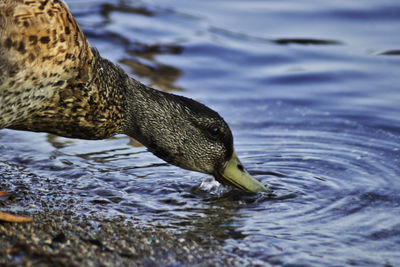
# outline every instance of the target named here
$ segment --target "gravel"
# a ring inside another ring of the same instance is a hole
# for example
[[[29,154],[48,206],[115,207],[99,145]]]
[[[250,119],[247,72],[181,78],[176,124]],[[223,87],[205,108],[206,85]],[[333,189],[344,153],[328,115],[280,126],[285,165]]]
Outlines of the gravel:
[[[62,193],[66,189],[60,188],[56,181],[48,182],[25,170],[20,170],[8,164],[0,164],[0,191],[12,192],[12,196],[7,199],[0,199],[0,210],[35,217],[32,223],[10,223],[0,221],[0,266],[169,266],[173,267],[184,266],[237,266],[250,265],[247,261],[232,253],[223,249],[222,244],[210,229],[209,233],[193,233],[179,230],[167,230],[161,226],[142,221],[133,214],[130,218],[121,216],[112,218],[98,214],[84,213],[80,208],[82,204],[76,195],[66,196]]]
[[[107,219],[60,214],[56,212],[50,213],[36,213],[33,223],[12,223],[0,222],[0,266],[185,266],[189,265],[200,266],[242,265],[239,258],[234,255],[228,254],[221,249],[216,242],[208,240],[194,240],[182,233],[172,233],[149,225],[145,226],[136,226],[122,217]]]

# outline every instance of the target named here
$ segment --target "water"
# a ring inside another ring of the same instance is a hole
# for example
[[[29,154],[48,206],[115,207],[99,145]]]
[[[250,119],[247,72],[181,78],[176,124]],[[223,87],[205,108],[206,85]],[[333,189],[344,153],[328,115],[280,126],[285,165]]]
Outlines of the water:
[[[218,111],[231,126],[238,155],[251,174],[274,190],[274,197],[246,195],[219,187],[206,175],[190,172],[165,164],[123,135],[108,140],[94,141],[68,139],[45,134],[0,130],[0,167],[3,185],[10,190],[27,187],[31,193],[42,200],[42,206],[31,200],[8,209],[37,211],[51,205],[53,199],[61,200],[65,204],[52,209],[70,209],[79,214],[89,213],[107,217],[123,215],[141,225],[151,224],[168,230],[186,233],[193,238],[217,240],[226,252],[241,256],[248,264],[334,266],[352,265],[365,266],[400,266],[400,88],[399,84],[400,64],[400,3],[394,0],[370,1],[215,1],[150,0],[146,1],[67,1],[91,42],[103,56],[121,64],[134,77],[147,84],[197,99]]]

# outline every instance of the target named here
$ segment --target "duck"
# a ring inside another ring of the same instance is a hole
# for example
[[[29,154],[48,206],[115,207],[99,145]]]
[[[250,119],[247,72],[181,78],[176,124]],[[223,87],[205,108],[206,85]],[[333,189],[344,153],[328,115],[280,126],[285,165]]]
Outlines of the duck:
[[[132,78],[119,66],[100,56],[99,52],[90,45],[80,27],[74,18],[65,2],[58,0],[2,0],[0,4],[0,129],[5,128],[16,130],[51,133],[59,136],[92,140],[109,138],[117,134],[125,134],[141,143],[153,154],[170,164],[189,170],[212,175],[219,182],[251,193],[270,192],[268,188],[250,175],[240,161],[234,149],[232,132],[223,118],[215,111],[201,103],[190,98],[158,90],[145,85]],[[19,216],[5,212],[0,212],[0,221],[30,221],[31,217]]]

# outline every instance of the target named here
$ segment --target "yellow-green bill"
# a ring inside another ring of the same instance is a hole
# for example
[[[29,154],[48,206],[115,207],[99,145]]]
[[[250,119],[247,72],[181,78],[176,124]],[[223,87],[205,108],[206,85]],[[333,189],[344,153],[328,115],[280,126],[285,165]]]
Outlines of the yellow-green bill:
[[[218,172],[214,174],[215,178],[222,184],[229,184],[246,191],[254,193],[265,192],[272,192],[257,180],[250,175],[243,167],[238,158],[235,151],[234,151],[231,158],[227,163],[222,173]]]

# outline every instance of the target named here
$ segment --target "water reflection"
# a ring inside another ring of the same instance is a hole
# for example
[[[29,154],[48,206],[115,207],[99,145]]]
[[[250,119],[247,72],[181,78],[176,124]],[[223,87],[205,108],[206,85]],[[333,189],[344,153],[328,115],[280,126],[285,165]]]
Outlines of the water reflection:
[[[400,55],[400,50],[390,50],[380,53],[382,55]]]
[[[131,71],[140,77],[144,78],[149,80],[148,85],[152,87],[160,89],[164,91],[183,91],[182,88],[175,85],[174,84],[181,75],[181,71],[178,69],[171,66],[156,63],[152,65],[148,64],[145,64],[133,59],[123,59],[118,62],[131,68]],[[145,56],[148,57],[148,52],[145,52]],[[157,52],[153,52],[152,55],[157,54]]]
[[[226,29],[215,27],[211,27],[209,31],[226,37],[237,39],[253,41],[260,42],[268,42],[283,45],[297,44],[298,45],[343,45],[342,41],[334,40],[330,40],[311,38],[284,38],[272,39],[261,37],[253,36],[249,34],[242,32],[236,32]]]
[[[365,1],[360,8],[356,3],[301,1],[295,4],[284,1],[231,1],[228,6],[226,2],[173,0],[167,3],[156,0],[151,3],[121,2],[74,2],[78,18],[93,44],[106,56],[146,82],[164,90],[186,89],[182,94],[198,99],[218,110],[232,127],[238,154],[250,173],[273,190],[274,195],[248,195],[214,186],[207,176],[179,169],[164,163],[139,146],[126,146],[131,141],[124,136],[98,141],[71,140],[50,135],[2,130],[0,134],[0,187],[7,191],[26,192],[11,209],[42,210],[41,202],[56,209],[72,209],[77,213],[88,213],[108,217],[122,215],[137,223],[186,233],[187,237],[202,242],[219,242],[226,251],[240,256],[251,264],[322,266],[337,265],[399,265],[400,207],[399,153],[400,149],[398,63],[398,18],[394,16],[399,3],[392,1]],[[364,16],[352,17],[357,8]],[[90,12],[81,9],[81,5],[87,5]],[[366,27],[372,19],[375,27]]]
[[[181,75],[181,70],[174,66],[159,62],[156,56],[165,55],[177,55],[181,53],[183,49],[180,45],[172,43],[149,43],[135,37],[131,38],[127,37],[126,32],[106,31],[99,31],[98,27],[105,26],[111,22],[111,17],[115,14],[127,14],[131,16],[140,16],[151,17],[156,15],[156,13],[144,6],[138,6],[137,3],[119,2],[118,4],[106,3],[100,5],[98,23],[88,22],[82,24],[85,33],[89,39],[105,40],[123,47],[124,49],[122,58],[118,58],[117,62],[130,68],[133,75],[142,79],[148,85],[166,91],[183,91],[183,89],[174,84]],[[88,14],[81,11],[76,15],[78,18],[83,15],[83,20]]]
[[[100,13],[105,19],[110,20],[110,14],[114,12],[121,13],[138,14],[143,16],[147,16],[151,17],[155,15],[155,13],[147,7],[143,5],[144,6],[138,6],[138,3],[134,3],[136,4],[135,6],[130,3],[124,1],[120,1],[118,4],[108,3],[104,3],[100,5],[101,10]]]

